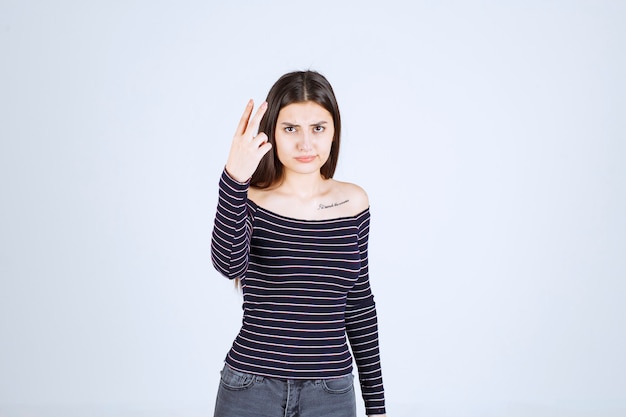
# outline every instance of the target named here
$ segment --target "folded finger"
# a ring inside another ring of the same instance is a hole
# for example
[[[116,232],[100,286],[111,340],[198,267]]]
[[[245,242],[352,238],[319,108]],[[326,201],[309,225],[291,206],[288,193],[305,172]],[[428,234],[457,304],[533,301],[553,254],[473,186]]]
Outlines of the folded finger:
[[[259,147],[268,142],[268,138],[266,134],[262,132],[261,132],[256,136],[254,138],[254,143]]]

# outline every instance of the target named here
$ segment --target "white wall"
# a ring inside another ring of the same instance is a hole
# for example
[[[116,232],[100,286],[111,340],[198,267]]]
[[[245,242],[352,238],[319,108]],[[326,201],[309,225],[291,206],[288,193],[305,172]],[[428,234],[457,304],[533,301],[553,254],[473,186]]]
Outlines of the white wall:
[[[248,98],[262,101],[272,83],[286,71],[311,68],[326,74],[336,89],[344,121],[343,151],[337,178],[359,183],[368,190],[372,206],[371,271],[379,312],[389,416],[626,416],[626,166],[626,25],[626,3],[617,1],[387,1],[383,2],[297,1],[31,1],[1,0],[0,15],[0,416],[211,416],[221,362],[240,324],[240,296],[210,267],[209,246],[219,177],[238,118]]]

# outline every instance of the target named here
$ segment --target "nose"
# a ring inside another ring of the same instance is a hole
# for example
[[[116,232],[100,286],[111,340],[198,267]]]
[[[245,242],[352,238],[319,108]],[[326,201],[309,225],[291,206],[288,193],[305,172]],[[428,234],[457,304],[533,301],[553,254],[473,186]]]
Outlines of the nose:
[[[299,142],[298,143],[298,149],[301,151],[308,151],[312,149],[312,138],[311,138],[309,133],[308,132],[304,132],[301,137]]]

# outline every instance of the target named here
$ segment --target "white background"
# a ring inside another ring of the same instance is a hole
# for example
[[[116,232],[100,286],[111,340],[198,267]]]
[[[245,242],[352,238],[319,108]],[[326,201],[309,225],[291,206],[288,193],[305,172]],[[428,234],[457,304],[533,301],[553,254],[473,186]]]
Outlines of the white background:
[[[337,179],[356,182],[368,190],[372,211],[371,278],[377,301],[389,416],[626,416],[626,1],[269,1],[64,1],[0,0],[0,417],[211,416],[222,361],[241,322],[240,295],[209,264],[210,235],[217,197],[217,184],[239,116],[249,98],[262,101],[273,82],[285,72],[310,68],[324,73],[335,87],[345,127]]]

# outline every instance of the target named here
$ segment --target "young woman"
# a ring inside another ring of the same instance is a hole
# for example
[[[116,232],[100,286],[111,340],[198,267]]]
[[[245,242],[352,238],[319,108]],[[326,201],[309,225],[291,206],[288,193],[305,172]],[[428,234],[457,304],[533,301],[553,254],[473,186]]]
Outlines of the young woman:
[[[215,417],[354,417],[356,413],[350,346],[356,362],[366,410],[368,416],[385,415],[384,393],[379,355],[377,318],[368,272],[369,201],[366,193],[357,185],[333,180],[340,144],[340,115],[333,89],[325,77],[312,71],[286,73],[272,87],[266,100],[253,115],[253,101],[249,102],[238,125],[219,185],[219,198],[212,238],[212,262],[225,277],[239,280],[243,293],[243,324],[226,357],[216,401]]]

